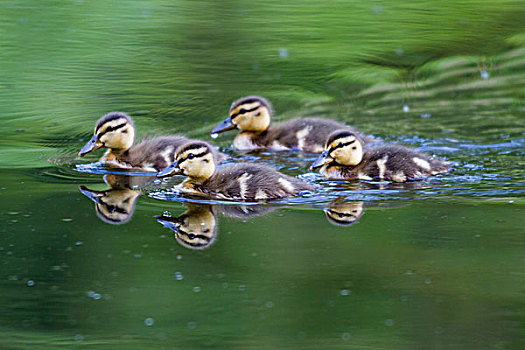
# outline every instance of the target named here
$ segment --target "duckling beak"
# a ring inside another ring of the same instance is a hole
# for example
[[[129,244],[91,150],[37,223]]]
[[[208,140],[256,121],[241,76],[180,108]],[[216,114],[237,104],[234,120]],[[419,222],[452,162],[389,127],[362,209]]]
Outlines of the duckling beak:
[[[211,134],[214,134],[224,132],[236,128],[236,124],[235,126],[232,122],[231,116],[229,116],[215,127],[212,131]]]
[[[100,203],[100,198],[103,194],[99,191],[91,190],[84,186],[79,186],[79,191],[94,202],[96,203]]]
[[[157,218],[156,216],[157,222],[158,222],[165,227],[170,229],[176,232],[179,232],[179,227],[180,229],[181,223],[179,222],[179,218],[168,217],[164,216],[158,216]]]
[[[78,155],[81,157],[86,154],[93,151],[98,149],[104,145],[98,141],[98,135],[94,135],[82,148],[79,152]]]
[[[179,168],[179,161],[176,161],[171,164],[159,172],[155,175],[159,178],[165,177],[173,175],[178,175],[183,174],[183,170]]]
[[[321,153],[321,154],[312,164],[310,168],[312,170],[314,170],[323,166],[324,165],[329,163],[333,161],[333,158],[329,156],[329,151],[327,150]]]

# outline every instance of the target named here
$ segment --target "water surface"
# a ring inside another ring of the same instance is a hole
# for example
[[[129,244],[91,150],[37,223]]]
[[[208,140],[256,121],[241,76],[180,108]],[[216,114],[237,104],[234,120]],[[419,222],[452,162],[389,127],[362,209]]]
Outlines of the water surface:
[[[1,296],[0,343],[5,349],[108,348],[230,348],[255,349],[284,348],[338,349],[349,348],[523,348],[524,315],[524,170],[525,7],[522,1],[448,3],[444,0],[430,3],[336,1],[324,6],[312,1],[266,2],[159,1],[126,2],[78,1],[63,3],[4,1],[0,10],[0,284]],[[114,109],[132,114],[140,137],[177,132],[214,142],[231,155],[230,163],[252,161],[271,165],[283,172],[322,185],[317,192],[264,205],[197,201],[179,196],[169,189],[181,179],[158,182],[143,175],[130,178],[93,164],[101,156],[100,150],[81,159],[75,155],[91,134],[96,119]],[[344,121],[389,143],[404,145],[454,162],[451,173],[411,183],[327,181],[307,169],[316,155],[287,152],[238,153],[229,149],[234,131],[211,140],[208,132],[226,116],[231,101],[246,94],[261,94],[273,101],[277,121],[299,116],[319,116]]]

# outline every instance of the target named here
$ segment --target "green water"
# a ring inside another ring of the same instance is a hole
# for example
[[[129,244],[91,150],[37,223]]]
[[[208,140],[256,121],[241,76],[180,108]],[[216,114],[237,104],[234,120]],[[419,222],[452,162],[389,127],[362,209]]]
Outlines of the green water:
[[[183,348],[231,349],[462,348],[520,349],[525,346],[524,148],[525,144],[525,2],[521,1],[366,1],[334,1],[324,4],[312,1],[264,2],[222,1],[2,1],[0,9],[0,349],[102,348],[106,349]],[[159,184],[140,176],[118,178],[138,187],[134,190],[111,189],[103,180],[108,171],[93,165],[101,151],[81,159],[75,155],[91,134],[96,119],[111,110],[122,110],[133,116],[140,137],[169,133],[181,133],[211,141],[207,133],[227,115],[231,101],[246,94],[262,94],[273,102],[279,121],[298,116],[318,116],[342,120],[389,143],[405,145],[455,162],[451,173],[411,184],[328,182],[307,169],[315,154],[258,152],[241,155],[229,149],[234,131],[212,141],[233,157],[229,162],[250,161],[269,164],[286,173],[320,184],[323,188],[309,195],[266,205],[245,206],[189,202],[170,191],[171,182]],[[187,248],[185,239],[157,221],[158,216],[174,221],[183,214],[203,221],[209,233],[202,250]],[[102,192],[106,201],[129,197],[131,205],[118,218],[120,225],[111,224],[78,187]],[[354,212],[355,218],[347,226],[335,225],[327,212]]]

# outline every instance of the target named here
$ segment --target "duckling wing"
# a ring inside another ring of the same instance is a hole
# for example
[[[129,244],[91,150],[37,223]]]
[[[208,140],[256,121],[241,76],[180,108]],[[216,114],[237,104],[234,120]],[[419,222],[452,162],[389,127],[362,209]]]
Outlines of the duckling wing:
[[[353,128],[342,123],[330,119],[314,118],[295,118],[272,127],[267,131],[264,137],[266,146],[273,148],[278,148],[282,147],[290,149],[297,149],[305,151],[318,153],[322,152],[326,141],[329,135],[336,130],[347,129],[356,132],[362,139],[364,144],[376,141],[374,138],[360,133]]]
[[[287,176],[270,167],[257,164],[238,164],[217,169],[216,173],[202,185],[202,191],[208,194],[228,199],[244,200],[249,201],[274,199],[294,195],[305,190],[311,190],[316,187],[293,177]]]
[[[360,172],[373,179],[391,180],[398,182],[421,179],[435,174],[445,172],[449,170],[449,163],[436,159],[428,155],[400,146],[385,146],[371,149],[365,153],[360,165]]]
[[[158,171],[166,167],[174,161],[176,151],[178,147],[188,142],[190,140],[183,136],[173,135],[175,136],[170,136],[158,137],[153,139],[145,140],[138,144],[132,147],[127,151],[121,154],[120,159],[134,167],[139,167],[145,169]]]

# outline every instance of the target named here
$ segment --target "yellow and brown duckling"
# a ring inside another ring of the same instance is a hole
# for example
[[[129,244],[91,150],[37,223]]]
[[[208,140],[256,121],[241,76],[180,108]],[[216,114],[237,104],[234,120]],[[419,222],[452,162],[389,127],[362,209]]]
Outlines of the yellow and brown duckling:
[[[85,145],[77,155],[81,156],[103,147],[109,148],[100,161],[112,166],[119,168],[138,169],[148,171],[158,171],[173,163],[176,149],[190,140],[183,136],[176,135],[159,137],[143,141],[137,145],[133,145],[135,136],[135,128],[132,120],[126,113],[120,112],[110,112],[99,119],[96,124],[94,131],[94,135]],[[218,154],[219,160],[227,157],[222,154]]]
[[[271,104],[261,96],[248,96],[233,102],[230,108],[229,116],[212,130],[212,135],[238,128],[241,132],[234,138],[233,147],[239,150],[251,150],[265,148],[277,150],[288,150],[292,149],[309,152],[319,153],[323,151],[325,142],[329,134],[337,130],[343,129],[352,130],[349,126],[332,120],[319,118],[295,118],[270,127],[273,112]],[[369,136],[361,135],[365,143],[372,142],[376,140]]]
[[[306,183],[296,178],[285,175],[270,167],[263,165],[249,163],[232,165],[220,168],[216,167],[216,158],[209,144],[199,141],[193,141],[182,146],[176,151],[175,162],[157,174],[158,178],[178,174],[188,176],[178,189],[187,194],[202,195],[219,199],[246,201],[261,201],[281,198],[295,195],[303,191],[316,189],[316,186]]]
[[[398,182],[422,179],[432,175],[447,172],[450,168],[449,163],[441,160],[435,159],[425,154],[400,146],[385,146],[373,148],[363,151],[363,143],[361,139],[356,133],[348,131],[336,131],[328,137],[324,151],[312,165],[312,169],[319,169],[321,174],[331,179],[370,180],[384,180]]]

